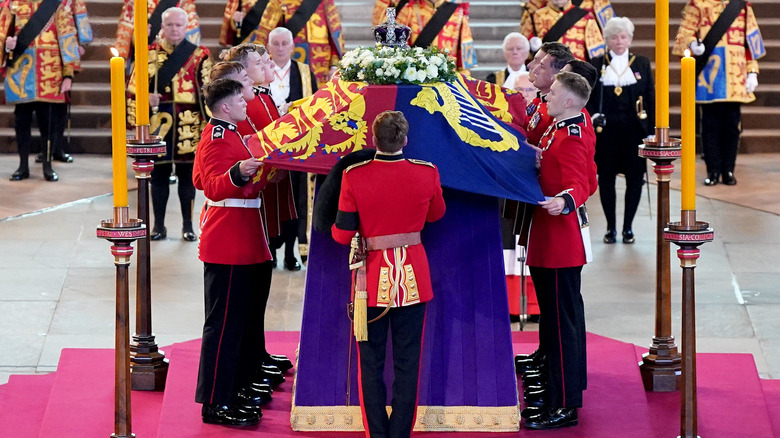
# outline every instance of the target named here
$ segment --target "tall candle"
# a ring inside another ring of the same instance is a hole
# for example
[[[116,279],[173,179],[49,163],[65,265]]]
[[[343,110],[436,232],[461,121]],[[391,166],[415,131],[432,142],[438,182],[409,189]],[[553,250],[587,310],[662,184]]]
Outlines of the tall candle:
[[[146,0],[134,0],[134,29],[135,63],[136,115],[136,126],[149,125],[149,107],[148,48],[148,27],[147,4]]]
[[[695,210],[695,87],[695,60],[690,56],[690,52],[686,49],[685,56],[681,60],[681,141],[682,155],[681,172],[682,210]]]
[[[668,0],[659,0],[655,2],[655,17],[656,21],[655,34],[655,60],[656,106],[655,110],[656,126],[660,128],[669,127],[669,4]]]
[[[124,71],[124,59],[119,57],[117,49],[111,48],[113,56],[110,61],[111,93],[112,149],[114,207],[128,207],[126,155],[126,117]]]

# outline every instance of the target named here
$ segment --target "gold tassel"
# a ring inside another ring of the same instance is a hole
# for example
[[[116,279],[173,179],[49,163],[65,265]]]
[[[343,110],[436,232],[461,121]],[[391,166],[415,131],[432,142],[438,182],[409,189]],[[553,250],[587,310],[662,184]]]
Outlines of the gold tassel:
[[[367,291],[356,291],[354,298],[353,331],[357,342],[367,341],[368,337],[367,328],[368,330],[367,311]]]

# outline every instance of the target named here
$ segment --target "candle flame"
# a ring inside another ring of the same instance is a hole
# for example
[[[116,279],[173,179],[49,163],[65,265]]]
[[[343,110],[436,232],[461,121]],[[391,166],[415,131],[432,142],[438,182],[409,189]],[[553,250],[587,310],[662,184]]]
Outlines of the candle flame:
[[[119,53],[117,49],[113,47],[111,47],[110,50],[114,57],[118,57],[119,55]]]
[[[691,53],[689,49],[685,49],[684,54],[685,57],[690,57],[691,55]]]

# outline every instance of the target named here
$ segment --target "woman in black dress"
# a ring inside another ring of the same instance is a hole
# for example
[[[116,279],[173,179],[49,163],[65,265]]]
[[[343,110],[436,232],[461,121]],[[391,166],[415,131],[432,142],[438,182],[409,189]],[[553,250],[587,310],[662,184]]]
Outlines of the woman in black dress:
[[[617,174],[623,174],[626,180],[625,205],[622,233],[623,243],[633,243],[635,239],[632,229],[632,223],[639,204],[646,171],[646,160],[638,156],[638,146],[646,136],[650,135],[654,126],[654,87],[650,63],[647,58],[629,52],[634,30],[634,24],[626,17],[614,17],[608,21],[604,29],[604,37],[608,47],[608,53],[590,60],[601,76],[592,93],[586,109],[592,114],[597,134],[597,139],[595,160],[597,164],[600,198],[607,221],[607,232],[604,237],[604,242],[610,244],[616,242],[616,198],[615,183]]]

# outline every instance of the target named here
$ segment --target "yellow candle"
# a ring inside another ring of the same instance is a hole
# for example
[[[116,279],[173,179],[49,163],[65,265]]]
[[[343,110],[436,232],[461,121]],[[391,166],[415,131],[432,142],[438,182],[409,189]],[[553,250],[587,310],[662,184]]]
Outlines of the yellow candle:
[[[136,126],[149,125],[149,107],[148,48],[148,27],[147,4],[146,0],[135,0],[134,5],[134,33],[135,55],[135,77],[136,99]]]
[[[128,207],[126,155],[126,117],[124,71],[124,59],[118,56],[118,51],[112,47],[113,56],[110,61],[112,125],[113,191],[114,207]]]
[[[669,127],[669,4],[668,0],[659,0],[655,2],[655,17],[656,21],[655,34],[655,49],[656,97],[656,109],[655,107],[656,127],[660,128]]]
[[[690,56],[690,52],[686,49],[685,56],[681,60],[681,142],[682,152],[681,175],[682,199],[682,210],[695,210],[695,104],[695,60]]]

